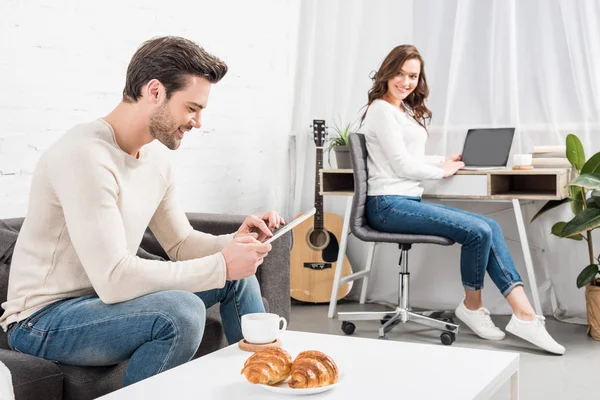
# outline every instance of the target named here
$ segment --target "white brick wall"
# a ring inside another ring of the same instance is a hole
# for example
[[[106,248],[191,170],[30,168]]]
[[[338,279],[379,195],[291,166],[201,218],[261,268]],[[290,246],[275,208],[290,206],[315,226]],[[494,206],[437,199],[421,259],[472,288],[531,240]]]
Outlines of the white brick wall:
[[[285,210],[288,179],[287,154],[291,120],[299,3],[292,0],[218,1],[147,0],[122,2],[115,0],[96,2],[33,0],[1,0],[0,5],[0,218],[25,215],[31,175],[40,154],[66,130],[75,124],[106,115],[120,100],[127,65],[136,48],[146,39],[166,34],[181,35],[196,41],[228,63],[230,72],[213,90],[203,117],[203,127],[185,138],[180,150],[170,153],[175,167],[181,200],[187,211],[237,213],[245,214],[270,209]]]

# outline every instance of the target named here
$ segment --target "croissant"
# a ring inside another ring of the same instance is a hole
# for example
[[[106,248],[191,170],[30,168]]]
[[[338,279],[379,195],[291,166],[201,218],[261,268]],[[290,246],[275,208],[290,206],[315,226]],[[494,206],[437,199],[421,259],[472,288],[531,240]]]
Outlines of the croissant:
[[[336,383],[338,379],[338,368],[334,361],[327,355],[319,351],[310,350],[312,351],[305,351],[300,353],[293,362],[290,375],[291,375],[288,385],[293,388],[311,388],[324,386]]]
[[[255,353],[247,359],[241,372],[251,384],[264,384],[273,385],[282,381],[288,378],[291,369],[292,361],[291,355],[284,349],[277,347],[269,347]]]

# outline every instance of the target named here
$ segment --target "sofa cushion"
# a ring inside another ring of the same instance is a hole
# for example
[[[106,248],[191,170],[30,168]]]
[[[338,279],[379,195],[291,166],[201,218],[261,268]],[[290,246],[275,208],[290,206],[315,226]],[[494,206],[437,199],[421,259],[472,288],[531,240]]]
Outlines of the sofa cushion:
[[[10,269],[10,265],[4,263],[0,263],[0,304],[6,301],[7,293],[8,282]],[[9,349],[6,333],[0,328],[0,349]],[[2,309],[0,309],[0,315],[5,311]]]
[[[83,400],[94,399],[110,392],[117,390],[122,387],[122,378],[127,362],[123,362],[119,364],[105,367],[83,367],[58,364],[58,367],[64,376],[64,400]]]
[[[15,400],[42,399],[54,400],[63,398],[63,376],[57,365],[50,361],[14,351],[8,350],[0,350],[0,358],[11,372],[13,385],[15,396]]]

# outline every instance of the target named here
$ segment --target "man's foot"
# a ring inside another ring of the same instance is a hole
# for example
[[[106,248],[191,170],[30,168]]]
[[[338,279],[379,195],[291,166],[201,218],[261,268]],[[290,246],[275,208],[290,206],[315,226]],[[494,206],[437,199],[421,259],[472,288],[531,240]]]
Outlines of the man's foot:
[[[464,305],[464,298],[455,310],[455,315],[463,322],[477,335],[482,338],[489,340],[501,340],[505,338],[505,333],[495,326],[490,317],[490,313],[488,309],[482,307],[477,310],[470,310]]]
[[[561,355],[565,353],[565,348],[554,340],[547,331],[545,327],[545,317],[536,315],[534,319],[530,321],[524,321],[519,319],[513,314],[511,319],[506,327],[506,331],[507,331],[543,349],[551,353],[557,354]]]

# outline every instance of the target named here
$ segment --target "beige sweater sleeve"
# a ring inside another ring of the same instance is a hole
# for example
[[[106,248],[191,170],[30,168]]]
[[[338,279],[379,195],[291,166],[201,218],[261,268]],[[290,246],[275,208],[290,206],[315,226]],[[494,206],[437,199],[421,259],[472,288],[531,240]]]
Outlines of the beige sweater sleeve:
[[[167,188],[166,194],[161,201],[149,225],[152,231],[163,248],[167,253],[171,260],[187,260],[209,256],[219,252],[229,243],[232,241],[234,234],[221,235],[217,236],[194,230],[186,216],[177,199],[176,192],[170,167],[169,167],[165,181]]]
[[[104,303],[115,303],[129,300],[158,291],[175,289],[196,292],[222,287],[226,279],[226,266],[222,254],[213,252],[221,246],[220,240],[192,232],[188,223],[183,221],[170,198],[161,203],[161,209],[152,222],[162,241],[169,245],[169,251],[178,255],[174,258],[186,261],[159,261],[142,259],[128,252],[125,228],[118,205],[119,187],[113,170],[115,162],[109,157],[105,157],[87,149],[77,149],[65,157],[53,157],[46,159],[50,180],[63,211],[67,229],[75,251],[95,291]],[[176,236],[167,240],[166,232],[172,230]],[[187,242],[192,244],[204,250],[191,250]],[[169,228],[156,228],[166,220]],[[173,214],[175,219],[169,220]]]

